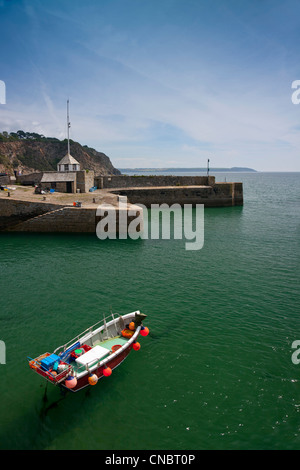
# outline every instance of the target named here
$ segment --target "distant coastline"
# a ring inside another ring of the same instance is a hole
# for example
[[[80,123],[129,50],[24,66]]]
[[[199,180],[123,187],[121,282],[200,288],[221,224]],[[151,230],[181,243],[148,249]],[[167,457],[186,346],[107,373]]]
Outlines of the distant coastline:
[[[203,172],[207,173],[207,168],[199,168],[194,168],[119,168],[120,173],[133,172],[143,173],[156,172]],[[257,170],[251,168],[243,167],[234,167],[230,168],[210,168],[210,173],[219,172],[257,172]]]

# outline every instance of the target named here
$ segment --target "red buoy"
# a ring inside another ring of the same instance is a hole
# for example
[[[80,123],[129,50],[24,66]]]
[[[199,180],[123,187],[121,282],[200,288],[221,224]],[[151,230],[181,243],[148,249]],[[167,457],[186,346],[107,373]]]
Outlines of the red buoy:
[[[148,327],[143,327],[145,328],[142,328],[140,332],[141,336],[145,336],[144,337],[148,335],[149,334],[149,330]]]
[[[107,377],[111,375],[112,373],[112,371],[110,367],[105,367],[107,368],[103,369],[103,375]]]
[[[133,343],[133,346],[132,346],[134,350],[138,351],[140,348],[141,347],[139,342],[137,342]]]

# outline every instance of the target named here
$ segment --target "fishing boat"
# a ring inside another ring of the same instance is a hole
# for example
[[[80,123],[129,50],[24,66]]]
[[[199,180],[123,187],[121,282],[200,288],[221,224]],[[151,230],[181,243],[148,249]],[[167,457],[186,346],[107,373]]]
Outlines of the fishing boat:
[[[143,325],[143,321],[147,316],[138,311],[122,315],[112,314],[108,317],[105,317],[87,329],[65,344],[55,349],[53,353],[46,352],[34,359],[27,357],[28,362],[31,369],[51,383],[72,391],[76,392],[88,386],[96,385],[100,378],[110,376],[113,370],[122,363],[132,349],[136,350],[140,350],[140,344],[137,340],[139,335],[144,336],[148,335],[149,329]]]

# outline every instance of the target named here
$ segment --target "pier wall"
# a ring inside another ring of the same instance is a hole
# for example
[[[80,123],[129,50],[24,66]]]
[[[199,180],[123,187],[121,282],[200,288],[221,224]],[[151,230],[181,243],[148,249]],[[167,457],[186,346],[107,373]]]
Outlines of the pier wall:
[[[16,182],[17,184],[32,186],[39,184],[42,178],[43,174],[43,172],[35,172],[33,173],[21,175],[16,175]]]
[[[6,185],[10,184],[11,179],[9,175],[4,176],[6,175],[2,176],[0,176],[0,185]]]
[[[61,232],[72,233],[95,233],[96,227],[96,209],[90,209],[71,207],[63,207],[29,219],[21,223],[10,229],[10,231],[27,232],[39,232],[57,233]]]
[[[127,197],[129,202],[133,204],[142,204],[148,208],[153,204],[160,204],[164,203],[171,205],[176,203],[182,206],[185,204],[191,204],[194,206],[197,204],[204,204],[205,207],[224,207],[238,205],[243,205],[243,190],[242,183],[216,183],[212,186],[161,187],[143,188],[127,188],[119,189],[112,192]]]
[[[19,223],[59,208],[64,207],[57,204],[55,204],[44,202],[36,201],[20,200],[6,197],[4,198],[0,198],[0,230],[4,230],[10,227],[12,227]]]
[[[101,190],[106,190],[116,194],[126,196],[131,204],[139,203],[149,207],[153,204],[160,204],[164,203],[169,204],[178,203],[182,205],[187,204],[203,204],[207,207],[220,207],[236,205],[243,205],[243,187],[242,183],[232,182],[234,183],[226,182],[222,183],[215,182],[214,176],[139,175],[135,176],[121,175],[117,175],[95,176],[93,171],[90,172],[80,171],[76,173],[77,182],[75,186],[80,189],[80,193],[86,193],[94,186]],[[22,179],[22,184],[29,184],[33,182],[34,178],[36,183],[40,174],[31,174],[17,178]],[[58,182],[55,188],[60,189]]]
[[[104,188],[98,192],[102,205],[106,202],[112,204],[112,212],[116,212],[116,232],[120,231],[118,214],[126,213],[127,227],[137,216],[128,217],[128,211],[134,208],[134,205],[141,205],[149,208],[153,205],[167,204],[169,206],[176,204],[183,206],[187,204],[193,205],[202,204],[206,207],[218,207],[239,206],[243,205],[243,184],[236,182],[215,183],[215,177],[187,177],[155,176],[137,177],[109,176],[102,177],[101,183],[103,186],[111,184],[112,188]],[[0,197],[0,231],[10,231],[96,233],[96,228],[100,220],[97,214],[96,196],[92,201],[82,203],[82,207],[73,207],[72,199],[67,202],[59,198],[56,203],[43,200],[37,200],[26,188],[19,199],[16,194],[2,193],[11,197]],[[92,185],[93,172],[87,178],[83,178],[82,184]],[[126,195],[125,207],[117,205],[117,194],[120,199]],[[141,186],[132,187],[132,180],[141,184]],[[83,185],[82,192],[86,190]]]
[[[0,231],[26,232],[71,233],[96,233],[96,229],[99,222],[108,215],[104,210],[107,206],[84,207],[65,206],[63,205],[38,202],[16,200],[9,198],[0,198]],[[129,224],[144,212],[141,208],[129,204],[128,207],[123,207],[110,208],[115,215],[116,225],[116,233],[126,230]],[[103,213],[101,216],[97,215],[97,208],[103,207]],[[143,224],[141,223],[138,231],[143,230]],[[132,215],[128,215],[129,210],[136,213]],[[120,219],[124,224],[119,225]],[[120,218],[120,211],[124,212]]]
[[[99,189],[122,188],[128,188],[166,186],[190,186],[213,185],[215,182],[215,176],[184,176],[162,175],[139,175],[135,176],[121,175],[114,175],[112,176],[95,176],[95,184]]]

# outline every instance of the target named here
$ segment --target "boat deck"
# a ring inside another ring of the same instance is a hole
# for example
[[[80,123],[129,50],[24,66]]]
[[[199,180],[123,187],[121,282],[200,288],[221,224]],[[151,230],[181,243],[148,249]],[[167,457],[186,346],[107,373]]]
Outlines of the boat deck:
[[[107,349],[107,355],[102,358],[102,360],[110,355],[113,346],[118,345],[119,345],[123,346],[128,340],[129,339],[122,337],[124,336],[115,336],[117,337],[110,338],[106,340],[102,341],[98,340],[93,343],[93,347],[98,346],[100,346]],[[74,372],[81,372],[86,369],[81,365],[76,362],[77,361],[72,361],[71,364],[74,370]]]
[[[107,339],[107,340],[100,342],[101,341],[97,341],[93,344],[95,345],[99,345],[108,349],[109,351],[115,345],[119,345],[123,346],[128,340],[128,339],[122,336],[115,336],[117,337]]]

